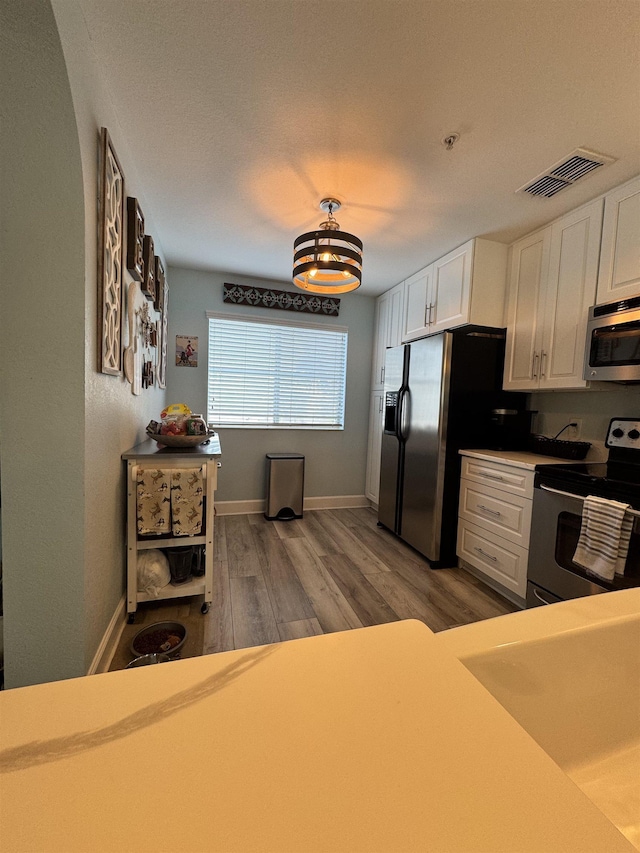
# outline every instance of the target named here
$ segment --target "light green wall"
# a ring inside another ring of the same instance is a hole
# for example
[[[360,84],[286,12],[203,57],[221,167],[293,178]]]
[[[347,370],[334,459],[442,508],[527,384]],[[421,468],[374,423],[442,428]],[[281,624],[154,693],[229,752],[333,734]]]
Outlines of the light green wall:
[[[271,452],[298,452],[305,455],[305,497],[364,495],[375,299],[351,293],[341,297],[340,316],[336,318],[227,304],[223,302],[223,282],[278,288],[282,290],[296,290],[289,283],[254,279],[227,273],[193,271],[171,267],[168,272],[170,285],[169,308],[169,350],[167,384],[167,402],[184,402],[197,412],[206,412],[207,386],[207,347],[208,325],[205,311],[264,316],[275,321],[279,318],[308,320],[347,327],[349,331],[345,427],[344,431],[220,429],[223,457],[216,499],[222,501],[261,500],[265,495],[265,454]],[[197,368],[175,367],[175,335],[196,335],[199,340],[199,363]]]
[[[5,678],[7,687],[83,674],[85,655],[83,481],[84,459],[84,204],[79,145],[71,96],[62,53],[50,4],[37,0],[3,4],[0,8],[2,75],[0,158],[2,165],[2,213],[0,343],[1,398],[0,417],[0,445],[2,472]]]
[[[0,63],[4,85],[0,99],[0,158],[2,173],[0,300],[0,460],[2,472],[2,547],[4,582],[5,685],[12,687],[86,674],[123,596],[125,584],[124,480],[121,453],[145,437],[144,425],[164,404],[164,393],[156,388],[134,397],[124,378],[97,372],[97,152],[100,126],[108,127],[125,173],[127,192],[140,198],[152,234],[153,221],[93,53],[78,3],[43,0],[23,0],[0,4]]]
[[[53,0],[52,4],[62,44],[74,107],[82,164],[86,216],[84,224],[85,258],[84,281],[85,328],[84,379],[83,392],[85,401],[84,456],[84,608],[86,616],[84,672],[88,669],[123,593],[125,581],[124,510],[125,494],[121,453],[146,438],[144,426],[164,404],[164,392],[154,386],[135,397],[124,378],[97,372],[98,330],[98,289],[96,285],[97,251],[97,190],[98,186],[97,151],[100,126],[107,127],[125,175],[125,193],[138,198],[145,215],[145,230],[154,236],[155,251],[162,256],[162,247],[154,225],[153,212],[145,197],[144,187],[138,176],[94,54],[79,5],[62,0]],[[137,287],[136,307],[147,301]],[[131,279],[125,269],[125,288]]]

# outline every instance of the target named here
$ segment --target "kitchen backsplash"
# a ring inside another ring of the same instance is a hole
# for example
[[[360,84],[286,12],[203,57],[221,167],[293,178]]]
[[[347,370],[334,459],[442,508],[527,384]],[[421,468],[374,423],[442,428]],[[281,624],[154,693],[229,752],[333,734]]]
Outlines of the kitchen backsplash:
[[[613,417],[640,417],[640,386],[604,383],[593,383],[592,388],[581,391],[559,392],[537,392],[529,395],[529,408],[537,413],[533,421],[532,431],[544,435],[553,436],[568,423],[577,420],[581,421],[579,439],[592,443],[587,459],[606,459],[608,452],[604,445],[605,438],[609,422]]]

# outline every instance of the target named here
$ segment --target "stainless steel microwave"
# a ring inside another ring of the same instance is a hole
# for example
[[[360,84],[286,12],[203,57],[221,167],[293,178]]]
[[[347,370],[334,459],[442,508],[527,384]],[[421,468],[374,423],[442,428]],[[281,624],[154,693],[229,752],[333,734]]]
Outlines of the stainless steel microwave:
[[[583,379],[601,381],[640,382],[640,296],[619,302],[594,306],[589,310]]]

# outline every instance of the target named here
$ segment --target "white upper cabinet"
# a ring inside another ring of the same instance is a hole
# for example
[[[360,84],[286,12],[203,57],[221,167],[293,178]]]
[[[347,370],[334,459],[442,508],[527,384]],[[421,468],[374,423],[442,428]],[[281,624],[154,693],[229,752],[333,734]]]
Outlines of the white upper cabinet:
[[[582,370],[588,309],[594,303],[598,268],[603,202],[599,199],[559,219],[551,225],[517,242],[512,246],[507,307],[507,338],[503,387],[507,390],[528,390],[562,388],[583,388]]]
[[[512,246],[507,307],[507,336],[503,387],[508,390],[525,390],[536,389],[539,384],[539,365],[541,345],[542,322],[548,275],[551,237],[551,228],[547,227],[517,242]]]
[[[380,296],[377,301],[376,309],[372,389],[382,388],[384,381],[384,368],[386,349],[400,344],[404,314],[404,283],[401,283]]]
[[[402,340],[406,341],[469,323],[502,327],[506,269],[508,246],[476,237],[415,274],[405,281],[405,313]]]
[[[424,335],[428,332],[430,307],[432,287],[432,279],[434,264],[420,271],[405,280],[405,315],[403,329],[402,340],[407,341]]]
[[[596,303],[601,304],[613,302],[640,295],[640,176],[605,195],[605,203],[600,263]]]

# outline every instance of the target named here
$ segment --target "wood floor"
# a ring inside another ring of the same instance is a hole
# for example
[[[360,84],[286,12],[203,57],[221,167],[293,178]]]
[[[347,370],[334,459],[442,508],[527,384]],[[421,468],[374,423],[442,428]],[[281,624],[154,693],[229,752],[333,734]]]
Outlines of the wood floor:
[[[215,517],[214,599],[208,615],[200,614],[201,597],[181,598],[139,605],[135,628],[126,627],[109,668],[122,669],[132,658],[129,646],[131,631],[137,631],[142,623],[177,619],[190,625],[188,632],[198,640],[188,654],[207,654],[411,618],[418,619],[436,631],[512,612],[517,608],[461,568],[432,570],[426,560],[388,531],[377,526],[377,514],[368,508],[306,511],[303,519],[286,522],[268,521],[260,514]]]
[[[214,603],[205,619],[203,649],[205,654],[411,618],[419,619],[436,631],[512,612],[518,609],[462,569],[431,570],[427,561],[386,530],[378,527],[376,513],[368,508],[306,511],[303,519],[286,522],[268,521],[260,514],[216,517],[215,535]]]

